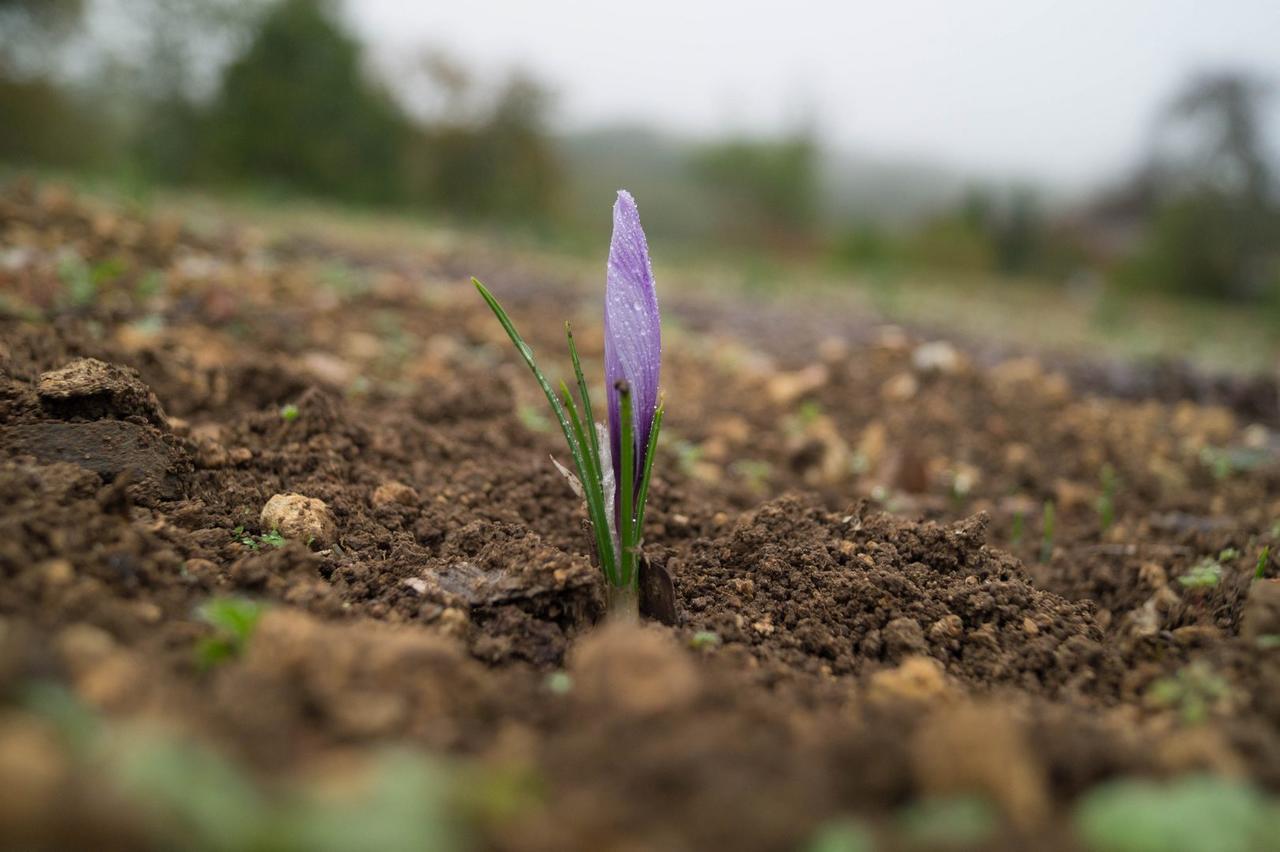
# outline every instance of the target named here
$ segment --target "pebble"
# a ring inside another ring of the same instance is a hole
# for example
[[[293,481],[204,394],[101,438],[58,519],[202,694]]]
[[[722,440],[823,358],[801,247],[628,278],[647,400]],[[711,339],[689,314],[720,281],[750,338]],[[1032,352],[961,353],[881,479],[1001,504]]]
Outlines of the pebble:
[[[374,507],[382,507],[395,504],[409,506],[418,504],[418,494],[412,487],[397,481],[392,480],[383,483],[376,488],[372,495],[371,502]]]
[[[327,505],[321,500],[294,493],[274,494],[263,508],[260,518],[263,529],[276,530],[285,538],[297,540],[320,547],[332,545],[337,539],[337,525],[332,513]]]

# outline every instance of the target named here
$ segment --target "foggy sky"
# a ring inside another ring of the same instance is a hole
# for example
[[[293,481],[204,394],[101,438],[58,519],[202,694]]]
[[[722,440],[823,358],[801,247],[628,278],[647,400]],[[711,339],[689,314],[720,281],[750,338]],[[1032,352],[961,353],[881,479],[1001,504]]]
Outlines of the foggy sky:
[[[699,134],[729,129],[770,130],[811,117],[824,140],[835,147],[897,157],[935,160],[962,170],[1040,178],[1064,183],[1097,180],[1127,166],[1141,152],[1152,115],[1194,68],[1229,65],[1280,78],[1280,0],[1002,0],[900,0],[896,2],[753,2],[749,0],[648,0],[644,2],[577,0],[347,0],[347,16],[369,42],[395,52],[431,45],[444,48],[468,66],[494,76],[519,65],[550,85],[558,95],[557,119],[572,129],[620,120],[642,120],[668,129]]]

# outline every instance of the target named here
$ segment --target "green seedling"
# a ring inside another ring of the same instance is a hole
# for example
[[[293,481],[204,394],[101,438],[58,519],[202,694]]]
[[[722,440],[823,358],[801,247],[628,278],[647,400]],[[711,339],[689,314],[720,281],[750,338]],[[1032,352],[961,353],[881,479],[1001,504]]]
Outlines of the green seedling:
[[[549,432],[553,426],[550,421],[537,407],[527,404],[521,404],[517,409],[517,415],[524,427],[531,431],[541,433]]]
[[[1211,557],[1206,557],[1193,566],[1185,573],[1178,577],[1178,582],[1184,587],[1190,589],[1206,589],[1216,587],[1221,580],[1223,572],[1223,568],[1219,561]]]
[[[998,814],[993,805],[985,799],[975,796],[953,796],[925,799],[904,808],[897,816],[899,830],[911,846],[932,849],[956,847],[980,847],[987,844],[998,828]]]
[[[875,846],[873,834],[861,821],[851,817],[842,817],[822,823],[804,848],[806,852],[873,852]]]
[[[772,472],[772,467],[768,462],[752,459],[740,459],[733,462],[730,468],[733,473],[743,479],[751,490],[758,492],[763,492],[767,490],[767,485]]]
[[[547,691],[555,695],[563,696],[571,692],[573,688],[573,680],[571,675],[563,671],[558,671],[550,674],[545,678],[544,685]]]
[[[712,648],[719,646],[722,642],[721,638],[715,631],[698,631],[690,638],[689,643],[690,647],[696,650]]]
[[[81,257],[72,255],[64,258],[58,264],[57,273],[65,289],[67,303],[74,307],[85,307],[95,302],[98,294],[98,284],[89,267]]]
[[[809,425],[816,421],[824,413],[821,404],[814,400],[806,400],[799,405],[797,412],[800,420],[803,425]]]
[[[237,526],[232,532],[235,541],[250,550],[259,550],[264,544],[277,548],[283,547],[287,541],[277,529],[258,536],[247,532],[243,526]]]
[[[196,649],[197,661],[201,668],[208,669],[240,655],[251,638],[265,609],[261,603],[240,598],[218,598],[206,602],[197,609],[197,616],[214,629],[214,635],[202,639]]]
[[[1259,554],[1254,571],[1254,579],[1259,580],[1263,579],[1269,562],[1270,554],[1270,544],[1263,547]]]
[[[165,278],[161,271],[153,269],[139,276],[134,286],[134,293],[135,299],[141,302],[145,302],[158,295],[164,290]]]
[[[1119,478],[1113,466],[1108,463],[1103,465],[1100,476],[1102,489],[1096,503],[1101,531],[1105,534],[1113,524],[1115,519],[1115,499],[1119,484]]]
[[[1056,516],[1055,505],[1052,500],[1046,500],[1043,506],[1042,517],[1042,537],[1040,553],[1040,562],[1046,564],[1050,562],[1053,554]]]
[[[1175,675],[1158,679],[1147,689],[1146,698],[1150,704],[1158,708],[1177,710],[1183,722],[1189,725],[1199,724],[1207,720],[1212,710],[1229,699],[1231,695],[1231,685],[1223,678],[1215,673],[1204,662],[1195,662],[1178,671]]]
[[[1276,848],[1276,838],[1280,836],[1280,810],[1263,792],[1245,782],[1196,774],[1166,784],[1143,780],[1118,780],[1093,789],[1077,805],[1073,818],[1075,833],[1089,852],[1256,852]]]
[[[296,421],[300,415],[300,411],[296,404],[289,403],[281,407],[280,412],[280,416],[282,420],[288,423]]]
[[[321,285],[342,297],[347,298],[361,295],[368,291],[369,287],[368,276],[360,269],[339,261],[334,261],[324,265],[319,272],[318,278]]]
[[[1260,469],[1270,461],[1271,456],[1267,451],[1249,448],[1224,448],[1206,447],[1201,450],[1200,457],[1201,463],[1210,469],[1216,479],[1223,480],[1239,473],[1246,473]]]
[[[1025,512],[1018,511],[1013,514],[1010,537],[1011,548],[1019,548],[1025,535]]]
[[[377,755],[366,776],[337,794],[323,784],[261,785],[245,768],[197,742],[160,733],[153,727],[130,727],[99,718],[62,686],[36,684],[24,696],[27,710],[50,721],[66,744],[77,769],[104,783],[109,800],[125,807],[129,827],[144,833],[135,844],[144,848],[231,852],[254,850],[277,852],[423,852],[458,852],[471,847],[463,805],[497,789],[492,774],[478,769],[471,772],[406,751],[385,751]],[[505,793],[507,814],[521,805]]]
[[[703,454],[701,446],[684,439],[672,439],[670,444],[676,456],[677,466],[684,475],[692,475]]]

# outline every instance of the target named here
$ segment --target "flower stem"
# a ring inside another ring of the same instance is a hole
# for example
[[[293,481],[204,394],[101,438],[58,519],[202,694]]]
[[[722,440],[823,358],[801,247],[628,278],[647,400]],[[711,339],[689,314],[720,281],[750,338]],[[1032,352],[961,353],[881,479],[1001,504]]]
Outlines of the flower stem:
[[[606,584],[607,594],[607,605],[606,618],[613,623],[622,623],[633,624],[639,622],[639,595],[637,586],[634,582],[620,586],[615,586],[611,584]]]

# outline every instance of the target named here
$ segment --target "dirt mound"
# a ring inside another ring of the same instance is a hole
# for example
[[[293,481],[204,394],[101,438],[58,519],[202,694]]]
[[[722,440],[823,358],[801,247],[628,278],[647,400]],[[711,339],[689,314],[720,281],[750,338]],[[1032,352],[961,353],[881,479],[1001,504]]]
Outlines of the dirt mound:
[[[691,559],[674,573],[691,628],[716,631],[725,641],[747,643],[761,658],[798,669],[831,675],[855,674],[897,664],[912,655],[929,655],[944,664],[947,671],[979,684],[1015,684],[1029,690],[1050,692],[1092,690],[1097,679],[1110,677],[1114,661],[1107,658],[1091,604],[1070,602],[1036,588],[1016,558],[985,547],[986,518],[980,515],[949,526],[904,522],[859,506],[848,514],[829,514],[810,501],[785,497],[744,515],[727,535],[695,546]]]

